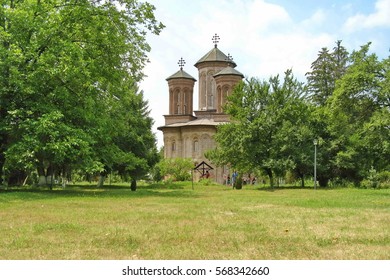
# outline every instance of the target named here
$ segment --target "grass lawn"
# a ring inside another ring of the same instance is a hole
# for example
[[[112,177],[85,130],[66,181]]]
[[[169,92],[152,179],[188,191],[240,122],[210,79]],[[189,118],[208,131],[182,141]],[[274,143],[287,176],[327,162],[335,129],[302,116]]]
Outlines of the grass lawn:
[[[191,183],[176,183],[170,186],[158,185],[146,185],[133,192],[127,187],[116,186],[102,188],[75,186],[51,191],[39,189],[21,190],[0,190],[0,259],[201,259],[390,259],[390,189],[320,189],[280,188],[273,191],[250,186],[238,191],[224,186],[203,186],[195,184],[195,191],[191,187]]]

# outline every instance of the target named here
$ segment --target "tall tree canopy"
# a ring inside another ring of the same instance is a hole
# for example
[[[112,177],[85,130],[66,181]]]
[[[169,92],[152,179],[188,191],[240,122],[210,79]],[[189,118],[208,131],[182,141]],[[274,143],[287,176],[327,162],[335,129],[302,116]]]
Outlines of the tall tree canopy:
[[[376,55],[368,53],[370,44],[366,44],[359,50],[352,53],[350,59],[350,65],[343,76],[338,81],[333,95],[328,101],[326,109],[329,130],[332,137],[330,141],[335,151],[335,156],[333,160],[335,166],[343,177],[358,181],[367,175],[370,169],[375,168],[378,172],[390,168],[390,152],[389,148],[390,142],[390,99],[389,76],[390,69],[389,58],[380,61]]]
[[[78,0],[54,0],[50,1],[30,0],[2,0],[0,8],[0,136],[1,141],[0,154],[0,170],[11,172],[15,170],[37,170],[40,175],[46,177],[49,170],[79,167],[86,170],[103,172],[125,163],[143,162],[147,156],[139,150],[153,150],[155,143],[151,130],[151,120],[148,116],[147,103],[143,101],[143,96],[138,91],[137,84],[143,77],[143,68],[147,61],[147,53],[150,49],[145,39],[147,32],[158,34],[164,26],[154,18],[154,7],[147,3],[140,3],[135,0],[102,1]],[[128,171],[135,169],[137,164],[127,166]]]
[[[313,140],[307,127],[310,111],[303,99],[305,92],[303,85],[294,78],[290,70],[285,73],[282,83],[279,76],[272,77],[267,81],[262,81],[253,78],[238,85],[231,96],[229,96],[227,105],[225,109],[227,113],[231,115],[232,122],[219,126],[216,136],[218,147],[207,155],[214,161],[221,164],[230,164],[236,169],[243,171],[263,170],[269,177],[272,186],[274,175],[284,175],[285,170],[296,168],[303,172],[307,171],[305,165],[309,164],[306,157],[310,154],[307,150]]]
[[[342,77],[345,72],[348,65],[348,61],[349,55],[346,49],[341,44],[341,40],[338,40],[332,52],[329,52],[328,48],[322,48],[318,55],[318,57],[311,65],[311,72],[306,73],[307,79],[308,90],[311,95],[311,99],[315,104],[320,105],[324,105],[329,97],[333,94],[336,85],[336,81]]]

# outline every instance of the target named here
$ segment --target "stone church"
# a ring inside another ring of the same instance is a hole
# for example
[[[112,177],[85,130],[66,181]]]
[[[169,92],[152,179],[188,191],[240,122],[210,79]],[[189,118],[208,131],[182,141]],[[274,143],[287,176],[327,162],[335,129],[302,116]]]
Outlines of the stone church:
[[[216,166],[205,158],[204,153],[208,150],[213,149],[216,145],[214,138],[218,124],[229,122],[229,116],[223,112],[223,105],[226,103],[227,97],[232,91],[234,86],[244,78],[243,74],[235,69],[236,64],[229,55],[225,55],[217,46],[219,38],[216,33],[213,37],[214,47],[196,62],[194,66],[198,69],[199,84],[198,85],[198,110],[193,110],[193,92],[196,79],[183,70],[184,60],[180,58],[179,62],[180,70],[167,78],[169,93],[169,115],[164,115],[165,121],[165,125],[157,128],[163,132],[164,150],[164,154],[165,158],[192,158],[195,166],[203,162],[206,163],[209,168],[210,179],[220,183],[223,183],[229,171],[227,167],[222,167]],[[198,180],[202,174],[198,172],[194,172],[194,178]]]

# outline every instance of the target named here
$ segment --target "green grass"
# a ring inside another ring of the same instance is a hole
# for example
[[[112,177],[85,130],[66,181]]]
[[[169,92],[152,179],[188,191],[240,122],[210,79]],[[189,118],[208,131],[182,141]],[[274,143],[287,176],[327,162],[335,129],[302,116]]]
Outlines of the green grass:
[[[172,185],[146,185],[133,192],[127,187],[116,186],[99,189],[86,186],[69,187],[51,191],[40,189],[12,189],[0,191],[0,259],[281,259],[390,259],[390,189],[317,189],[283,188],[272,190],[246,186],[241,190],[233,190],[224,186],[206,186],[195,184],[195,191],[191,187],[191,183],[176,183]]]

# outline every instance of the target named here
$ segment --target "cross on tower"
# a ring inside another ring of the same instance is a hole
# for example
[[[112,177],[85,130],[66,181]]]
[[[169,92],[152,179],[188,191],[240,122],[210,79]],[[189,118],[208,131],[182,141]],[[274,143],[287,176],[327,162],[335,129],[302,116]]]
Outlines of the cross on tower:
[[[182,70],[184,65],[185,65],[186,61],[185,63],[185,59],[184,61],[182,57],[181,58],[178,62],[178,64],[180,68],[180,70]]]
[[[215,34],[212,39],[214,44],[215,44],[215,46],[216,48],[218,43],[219,43],[220,38],[215,32]]]
[[[228,66],[230,66],[233,60],[233,58],[230,54],[229,52],[228,55],[226,59],[224,59],[228,62]]]

